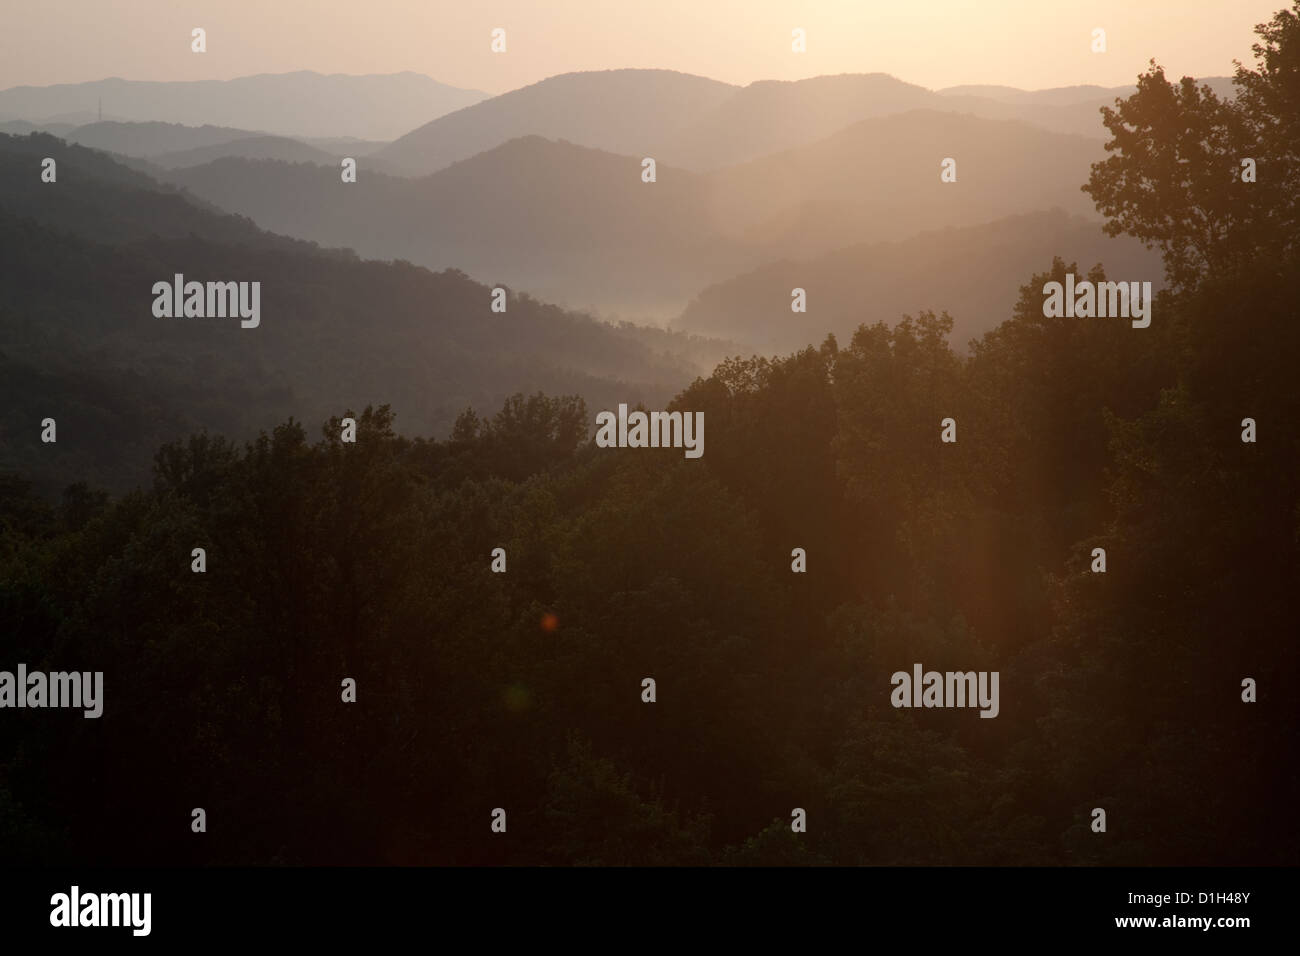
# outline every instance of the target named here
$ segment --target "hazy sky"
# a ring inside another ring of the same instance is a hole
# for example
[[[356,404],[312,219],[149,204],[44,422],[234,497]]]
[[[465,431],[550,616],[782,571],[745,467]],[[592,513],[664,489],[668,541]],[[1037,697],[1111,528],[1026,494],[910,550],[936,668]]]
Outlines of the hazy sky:
[[[1088,83],[1110,86],[1129,84],[1153,56],[1173,75],[1229,75],[1234,57],[1249,63],[1253,28],[1291,0],[640,0],[135,0],[5,0],[0,22],[0,87],[76,82],[117,76],[132,80],[226,79],[249,74],[307,69],[325,73],[387,73],[413,69],[449,84],[499,93],[566,71],[635,67],[671,68],[736,83],[850,72],[885,72],[932,89],[965,83],[1005,84],[1029,89]],[[208,31],[208,53],[190,53],[190,30],[199,25]],[[1090,53],[1090,33],[1095,26],[1107,30],[1108,53]],[[496,26],[507,30],[507,53],[491,54],[489,33]],[[808,53],[791,53],[791,30],[807,30]]]

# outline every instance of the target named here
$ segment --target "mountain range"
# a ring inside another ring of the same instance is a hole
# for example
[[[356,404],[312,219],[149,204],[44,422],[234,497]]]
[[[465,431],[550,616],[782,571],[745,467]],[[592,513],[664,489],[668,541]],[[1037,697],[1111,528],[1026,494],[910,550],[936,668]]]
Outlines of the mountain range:
[[[486,282],[504,282],[569,306],[660,321],[678,313],[698,290],[768,261],[821,254],[853,243],[905,238],[922,230],[967,225],[1054,206],[1079,215],[1092,209],[1079,189],[1091,162],[1103,157],[1101,141],[1047,131],[1022,123],[924,110],[861,121],[823,140],[704,174],[658,162],[655,183],[642,182],[642,159],[537,136],[518,137],[424,177],[402,178],[371,171],[361,159],[357,183],[342,184],[338,169],[231,158],[169,171],[164,178],[222,209],[251,218],[268,230],[353,249],[367,257],[401,258],[435,269],[456,267]],[[942,183],[939,164],[946,157],[957,158],[958,181]],[[393,161],[386,149],[374,159]]]
[[[222,81],[213,80],[169,82],[135,81],[113,78],[98,81],[40,87],[20,86],[0,91],[0,120],[19,119],[35,123],[58,121],[88,123],[101,112],[116,120],[227,126],[292,136],[328,137],[349,136],[387,141],[435,118],[488,98],[486,93],[449,86],[413,72],[355,76],[301,71],[281,74],[263,74]]]
[[[143,478],[139,470],[159,443],[203,428],[246,437],[291,415],[313,424],[347,409],[389,403],[402,409],[404,431],[444,435],[465,408],[495,409],[515,391],[583,395],[589,403],[662,402],[727,353],[726,345],[657,330],[613,325],[511,293],[505,314],[491,312],[491,291],[456,270],[435,273],[406,263],[362,262],[355,255],[264,232],[248,220],[218,212],[93,150],[40,135],[0,140],[0,345],[0,459],[56,487],[72,475],[93,476],[102,486],[124,490]],[[199,281],[260,281],[263,322],[252,332],[224,320],[158,319],[151,314],[152,285],[180,273]],[[61,434],[79,439],[47,448],[23,439],[46,416],[57,419]],[[58,162],[58,187],[39,181],[40,158],[49,156]]]
[[[402,136],[378,154],[397,171],[410,175],[428,174],[516,137],[537,135],[613,152],[647,156],[691,170],[704,171],[738,163],[828,137],[856,122],[919,109],[961,112],[988,119],[1020,120],[1053,132],[1103,139],[1099,110],[1135,88],[1074,87],[1034,92],[992,87],[956,87],[937,92],[879,73],[822,76],[798,81],[761,81],[739,87],[692,75],[660,70],[618,70],[563,74],[434,119]],[[1232,90],[1229,77],[1204,80],[1221,94]]]
[[[749,351],[787,351],[909,312],[948,310],[959,345],[1001,323],[1026,279],[1059,255],[1086,270],[1100,261],[1114,278],[1160,280],[1160,262],[1137,242],[1105,237],[1081,185],[1105,152],[1098,108],[1129,90],[1086,87],[1033,91],[981,86],[932,91],[878,73],[737,86],[667,70],[617,70],[566,74],[493,98],[409,74],[382,77],[262,76],[211,84],[102,83],[0,92],[0,167],[0,234],[8,267],[0,281],[0,330],[5,434],[56,409],[97,436],[74,461],[9,442],[3,456],[28,448],[27,470],[49,480],[83,471],[118,489],[140,478],[117,470],[113,441],[150,446],[201,427],[244,436],[290,414],[311,421],[368,403],[394,403],[411,432],[445,434],[465,407],[491,409],[517,390],[583,394],[591,405],[662,401],[726,356]],[[255,333],[201,321],[154,319],[149,289],[177,273],[202,279],[262,281],[264,323]],[[110,119],[84,123],[87,97],[103,95]],[[41,182],[41,160],[57,159],[58,183]],[[488,308],[497,286],[508,290],[505,314]],[[790,311],[794,288],[806,290],[807,312]],[[356,182],[340,177],[343,156],[357,161]],[[655,179],[646,182],[645,158],[655,159]],[[955,181],[939,175],[951,158]]]
[[[977,225],[928,231],[903,240],[861,243],[811,258],[774,262],[704,289],[673,323],[674,327],[695,333],[743,340],[764,353],[783,353],[800,348],[830,331],[845,340],[860,323],[893,322],[906,313],[949,311],[954,320],[952,343],[960,346],[1001,323],[1027,277],[1045,268],[1044,249],[1078,264],[1082,273],[1101,262],[1113,278],[1158,278],[1162,271],[1160,256],[1129,237],[1108,238],[1096,221],[1066,214],[1060,208],[1017,215]],[[804,288],[806,313],[792,312],[792,289]]]

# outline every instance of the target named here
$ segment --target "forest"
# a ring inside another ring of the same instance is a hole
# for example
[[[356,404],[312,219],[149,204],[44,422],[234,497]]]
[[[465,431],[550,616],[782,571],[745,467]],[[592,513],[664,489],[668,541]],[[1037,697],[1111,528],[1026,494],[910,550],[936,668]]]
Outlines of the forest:
[[[1150,323],[1044,316],[1044,286],[1072,275],[1099,282],[1159,276],[1107,275],[1101,265],[1044,256],[1007,317],[965,350],[949,341],[954,319],[944,311],[865,325],[780,357],[729,357],[667,401],[640,407],[704,415],[708,453],[596,447],[593,416],[619,399],[525,388],[485,414],[466,409],[442,439],[403,430],[404,414],[430,423],[437,409],[343,403],[311,424],[290,416],[238,442],[214,430],[157,443],[148,479],[129,490],[69,481],[57,495],[33,484],[34,467],[0,476],[0,632],[4,667],[103,672],[103,714],[8,710],[0,721],[0,848],[10,863],[504,865],[1236,865],[1294,863],[1297,781],[1295,595],[1300,592],[1300,4],[1260,27],[1254,63],[1237,69],[1237,96],[1169,80],[1156,63],[1129,98],[1106,110],[1107,152],[1081,186],[1113,233],[1150,242],[1164,258]],[[1000,711],[895,709],[889,676],[918,662],[938,670],[1000,672]],[[339,258],[340,283],[364,283],[376,324],[390,299],[381,293],[397,277],[432,295],[471,284]],[[256,251],[279,268],[306,270],[306,252],[269,246]],[[88,245],[60,245],[108,274],[118,268]],[[25,464],[42,455],[32,397]],[[382,383],[379,352],[353,358]],[[208,830],[191,832],[191,810],[204,808]],[[940,441],[940,421],[956,421],[956,442]],[[344,417],[356,419],[355,443],[340,439]],[[191,550],[204,547],[204,573],[191,572]],[[1105,808],[1108,829],[1090,829],[1093,809]],[[806,810],[807,832],[792,831],[792,811]],[[343,703],[341,683],[355,680],[356,703]],[[808,570],[793,573],[790,554],[800,547]],[[505,833],[489,827],[495,808],[508,817]],[[507,569],[491,570],[493,549],[504,549]],[[1256,682],[1258,699],[1243,701],[1243,680]]]

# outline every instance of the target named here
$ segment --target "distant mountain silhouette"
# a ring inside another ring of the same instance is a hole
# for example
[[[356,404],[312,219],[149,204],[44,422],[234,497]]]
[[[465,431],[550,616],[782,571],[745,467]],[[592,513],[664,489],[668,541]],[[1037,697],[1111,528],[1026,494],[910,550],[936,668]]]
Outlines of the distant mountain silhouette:
[[[62,137],[72,143],[134,157],[147,157],[163,153],[215,146],[265,135],[249,130],[209,125],[189,126],[177,123],[104,121],[76,127]]]
[[[1136,92],[1137,87],[1133,85],[1106,87],[1094,85],[1079,85],[1030,91],[1008,86],[986,85],[960,85],[937,90],[940,95],[961,97],[970,96],[986,98],[1012,103],[1028,103],[1063,106],[1089,102],[1110,106],[1115,98],[1125,98]],[[1233,78],[1224,76],[1199,79],[1198,83],[1208,84],[1221,97],[1234,95]]]
[[[816,142],[858,122],[919,109],[960,112],[989,119],[1022,120],[1053,131],[1104,139],[1099,110],[1134,88],[1083,86],[1037,91],[991,86],[963,86],[935,92],[881,73],[822,76],[796,81],[760,81],[739,88],[696,76],[659,70],[613,70],[559,75],[442,117],[405,135],[378,154],[402,175],[424,175],[523,135],[538,135],[617,153],[653,157],[662,162],[697,171],[712,170]],[[1221,93],[1230,92],[1231,78],[1210,78],[1207,82]]]
[[[992,120],[960,113],[922,110],[859,122],[821,141],[709,174],[712,219],[752,242],[782,245],[792,255],[810,255],[859,241],[904,237],[925,229],[972,224],[1023,212],[1058,207],[1072,213],[1091,214],[1093,205],[1078,187],[1087,180],[1090,163],[1105,156],[1101,141],[1049,132],[1022,122]],[[956,160],[957,182],[941,182],[941,163],[946,157]]]
[[[1100,107],[1113,107],[1116,99],[1130,96],[1136,89],[1135,85],[1109,88],[1086,85],[1031,91],[1025,91],[1010,87],[982,86],[958,86],[939,91],[944,105],[937,108],[955,109],[990,118],[1015,119],[1031,123],[1056,132],[1100,138],[1105,135],[1100,120]],[[1235,95],[1231,77],[1210,77],[1199,81],[1208,85],[1222,98]]]
[[[324,151],[333,156],[369,156],[388,145],[388,141],[361,139],[354,137],[298,137],[297,140]]]
[[[1011,217],[985,224],[923,233],[902,241],[859,244],[814,258],[773,263],[704,290],[674,323],[674,327],[700,334],[719,335],[750,343],[765,352],[785,352],[822,339],[828,331],[845,338],[860,322],[895,322],[901,314],[947,309],[954,318],[953,345],[960,350],[970,340],[1006,320],[1024,281],[1057,254],[1086,270],[1100,261],[1112,278],[1152,280],[1158,288],[1163,275],[1160,256],[1131,238],[1107,238],[1097,222],[1064,214],[1060,209]],[[807,313],[791,312],[791,290],[797,287],[806,291]]]
[[[691,169],[710,169],[746,161],[777,151],[790,149],[823,139],[858,121],[936,105],[934,93],[882,73],[823,76],[797,81],[759,81],[738,90],[695,122],[662,150],[664,156]]]
[[[706,78],[667,70],[626,69],[562,74],[487,100],[439,118],[407,133],[376,155],[408,175],[426,175],[521,136],[538,135],[612,152],[668,160],[663,144],[734,93],[737,87]]]
[[[323,165],[330,165],[337,170],[341,153],[335,153],[314,147],[295,139],[271,136],[255,136],[229,142],[152,155],[148,157],[151,162],[165,168],[181,168],[199,165],[227,157]]]
[[[936,104],[935,93],[882,74],[830,76],[795,82],[761,81],[742,88],[692,75],[660,70],[616,70],[559,75],[435,120],[399,139],[378,155],[410,175],[427,174],[521,135],[533,134],[617,153],[654,157],[658,161],[698,170],[712,169],[822,138],[857,120]]]
[[[203,427],[239,437],[293,415],[313,424],[346,409],[390,402],[402,410],[401,428],[409,433],[444,434],[467,405],[489,412],[516,391],[584,395],[589,402],[663,402],[720,356],[724,346],[661,331],[611,325],[512,293],[505,314],[490,312],[491,290],[454,271],[436,274],[410,265],[359,261],[353,255],[262,232],[245,219],[214,213],[100,153],[40,135],[0,141],[0,342],[0,458],[54,488],[81,476],[119,490],[142,478],[153,446]],[[178,273],[199,281],[261,281],[262,322],[256,330],[241,329],[236,319],[155,319],[151,286]],[[59,420],[60,436],[77,433],[79,439],[50,449],[5,438],[49,415]],[[49,155],[59,162],[58,188],[39,182],[39,157]]]
[[[40,87],[22,86],[0,91],[0,115],[36,122],[49,121],[74,112],[92,119],[101,101],[106,115],[122,120],[228,126],[282,135],[328,137],[353,136],[387,141],[437,117],[485,99],[487,93],[451,87],[414,72],[356,76],[302,71],[282,74],[264,74],[223,81],[156,82],[115,79]]]
[[[642,183],[640,158],[524,136],[418,180],[385,177],[360,162],[358,183],[343,185],[336,169],[228,159],[167,173],[166,178],[227,211],[251,217],[264,228],[380,258],[404,258],[435,269],[457,267],[485,282],[504,282],[569,306],[664,319],[677,315],[701,288],[773,260],[815,255],[858,242],[904,238],[922,230],[967,225],[1054,206],[1078,214],[1092,211],[1079,185],[1087,179],[1089,162],[1102,156],[1101,142],[1051,133],[1022,123],[988,120],[963,114],[919,111],[860,122],[816,143],[703,175],[659,163],[655,184]],[[940,182],[940,161],[949,155],[958,161],[958,182]]]
[[[0,122],[0,132],[9,135],[27,135],[32,132],[47,132],[57,136],[65,136],[76,128],[76,124],[68,123],[52,123],[36,124],[23,120],[13,119]]]
[[[213,241],[268,248],[305,247],[311,244],[266,233],[248,219],[223,214],[208,204],[186,196],[174,185],[161,183],[125,162],[148,168],[146,161],[130,159],[121,164],[106,154],[40,133],[22,137],[0,136],[0,207],[13,216],[32,218],[51,230],[106,243],[127,242],[151,237],[182,238],[197,234]],[[56,159],[58,175],[57,189],[39,181],[40,162],[45,157]]]
[[[62,134],[67,141],[147,162],[126,164],[154,175],[160,170],[198,165],[226,157],[312,163],[320,165],[337,165],[342,157],[368,156],[383,146],[382,142],[349,138],[300,139],[267,135],[255,131],[213,126],[194,127],[170,123],[105,121],[73,128]],[[20,133],[36,128],[26,122],[15,122],[13,132]],[[368,165],[375,166],[378,161],[372,159]]]
[[[168,179],[226,210],[254,218],[262,227],[326,244],[347,246],[370,258],[404,258],[435,269],[456,267],[488,283],[502,282],[572,307],[596,306],[607,313],[673,315],[699,287],[756,264],[755,252],[742,241],[726,239],[707,217],[709,183],[698,175],[660,165],[656,184],[642,183],[640,159],[533,137],[521,137],[419,180],[375,174],[362,160],[356,184],[341,184],[338,170],[230,159],[169,173]]]

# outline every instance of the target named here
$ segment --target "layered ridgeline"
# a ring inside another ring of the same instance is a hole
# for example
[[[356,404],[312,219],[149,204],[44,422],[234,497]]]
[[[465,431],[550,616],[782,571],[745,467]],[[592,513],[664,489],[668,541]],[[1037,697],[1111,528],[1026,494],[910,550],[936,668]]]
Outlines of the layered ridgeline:
[[[21,470],[45,487],[57,487],[77,476],[119,490],[146,475],[152,449],[162,440],[206,427],[239,438],[291,415],[311,422],[370,404],[391,403],[402,410],[401,429],[408,433],[446,433],[465,407],[494,408],[514,392],[579,393],[592,402],[661,401],[719,358],[721,347],[658,331],[606,324],[509,292],[504,313],[492,312],[493,291],[455,271],[435,274],[407,263],[372,262],[264,232],[247,220],[216,212],[101,154],[38,134],[27,138],[0,137],[0,242],[6,267],[0,275],[0,421],[0,470]],[[260,314],[256,327],[245,328],[238,317],[157,318],[155,283],[172,284],[179,273],[185,282],[257,284]],[[57,443],[41,444],[41,421],[57,420]],[[43,159],[54,159],[56,182],[42,182]]]
[[[228,156],[257,159],[337,165],[342,158],[365,156],[383,144],[355,139],[300,139],[220,126],[188,126],[180,124],[155,122],[139,123],[105,121],[80,126],[61,136],[69,142],[129,157],[147,160],[149,164],[165,168],[173,168],[198,165]]]
[[[486,100],[411,128],[377,155],[405,175],[426,175],[519,137],[535,135],[616,153],[660,156],[667,162],[677,162],[662,150],[685,130],[705,117],[739,89],[735,86],[698,76],[666,70],[627,69],[562,74]]]
[[[1095,216],[1079,185],[1103,151],[1098,106],[1129,90],[1082,87],[1032,92],[984,87],[931,91],[880,74],[821,77],[791,83],[763,82],[741,88],[671,71],[619,70],[561,75],[448,113],[386,146],[372,141],[297,139],[233,127],[186,127],[171,123],[92,123],[66,132],[68,139],[134,157],[130,163],[271,230],[379,258],[400,257],[432,269],[458,268],[480,282],[505,282],[567,307],[663,323],[681,314],[703,290],[780,260],[814,258],[855,244],[902,240],[926,231],[967,226],[1056,207],[1072,214]],[[752,342],[789,346],[815,339],[829,324],[807,338],[769,338],[760,319]],[[865,302],[888,296],[889,289],[872,282],[857,290]],[[356,182],[343,184],[339,165],[346,156],[358,162]],[[724,314],[697,327],[744,328]],[[642,182],[644,158],[656,160],[655,183]],[[941,161],[954,159],[954,182],[940,181]],[[959,335],[987,329],[958,315]],[[941,287],[946,277],[937,267],[926,281]]]
[[[50,671],[70,660],[104,674],[102,717],[13,710],[1,723],[0,844],[13,861],[95,864],[922,864],[1287,865],[1297,858],[1294,597],[1300,587],[1300,392],[1295,388],[1298,191],[1292,145],[1300,139],[1294,71],[1259,75],[1241,125],[1152,79],[1115,124],[1134,129],[1088,181],[1101,210],[1124,208],[1126,233],[1158,236],[1171,279],[1149,323],[1049,315],[1042,289],[1090,271],[1043,253],[1003,322],[967,353],[949,344],[949,321],[930,312],[778,359],[729,360],[666,405],[708,422],[707,450],[603,448],[584,437],[587,410],[565,397],[508,403],[488,427],[466,415],[445,442],[410,441],[383,409],[359,414],[355,444],[289,422],[247,448],[204,434],[162,448],[151,488],[113,503],[79,491],[54,508],[10,483],[0,483],[0,626],[15,661]],[[229,220],[247,238],[204,244],[206,278],[268,278],[258,329],[153,321],[146,332],[214,352],[255,342],[284,362],[295,358],[266,336],[279,322],[328,376],[339,354],[362,377],[378,352],[345,323],[419,325],[420,335],[385,334],[384,372],[423,358],[424,333],[456,324],[436,302],[411,315],[393,301],[409,292],[446,291],[454,278],[330,257]],[[178,264],[166,239],[53,242],[46,227],[5,225],[32,288],[91,325],[124,290],[146,311],[146,287],[112,284],[123,265],[153,283]],[[893,678],[927,670],[997,676],[996,710],[898,705]],[[107,195],[159,206],[184,226],[178,197],[121,182]],[[342,302],[282,298],[320,311],[308,320],[271,307],[293,280]],[[30,308],[24,337],[62,327],[63,315]],[[1261,158],[1259,182],[1226,181],[1247,154]],[[1177,180],[1164,172],[1187,147],[1203,158]],[[84,231],[105,198],[61,213]],[[203,806],[209,831],[191,839],[186,812]],[[193,547],[207,549],[204,573],[191,573]],[[1241,132],[1204,143],[1197,130]]]
[[[1101,262],[1110,274],[1149,276],[1156,280],[1163,273],[1158,254],[1129,237],[1108,237],[1097,222],[1056,209],[1010,217],[985,224],[926,232],[905,240],[857,244],[822,255],[774,262],[704,289],[672,324],[681,330],[742,340],[765,352],[794,350],[828,332],[847,338],[859,323],[892,322],[900,315],[928,309],[949,311],[954,320],[952,343],[959,347],[1002,321],[1027,276],[1041,265],[1045,248],[1087,268]]]
[[[104,120],[80,125],[61,123],[35,124],[22,120],[0,122],[0,133],[25,136],[33,132],[46,132],[72,143],[112,153],[127,165],[156,175],[162,170],[205,164],[226,157],[234,157],[337,166],[343,158],[369,157],[386,143],[352,137],[295,138],[230,127],[209,125],[193,126],[177,123]],[[366,165],[378,169],[386,168],[381,161],[371,158]]]
[[[246,449],[206,435],[163,448],[152,488],[114,503],[75,493],[55,508],[0,483],[0,625],[15,661],[50,670],[59,658],[104,672],[102,717],[13,710],[0,723],[0,840],[15,861],[93,864],[873,864],[1286,864],[1294,859],[1296,653],[1290,625],[1299,577],[1295,356],[1300,353],[1292,296],[1300,268],[1275,248],[1250,248],[1246,272],[1220,274],[1183,297],[1163,292],[1152,324],[1045,317],[1041,287],[1080,270],[1059,261],[1030,276],[1008,320],[965,356],[948,346],[945,320],[931,314],[775,360],[728,361],[668,405],[708,421],[707,450],[603,448],[584,438],[591,411],[563,398],[508,404],[487,430],[467,416],[445,442],[414,442],[396,433],[385,411],[359,414],[355,444],[290,422]],[[995,677],[993,707],[899,706],[894,677],[923,669]],[[1241,410],[1260,411],[1260,442],[1239,440]],[[193,840],[186,829],[192,806],[204,808],[207,831]],[[1107,813],[1108,832],[1091,831],[1094,807]],[[192,548],[206,550],[204,573],[192,573]],[[941,439],[943,417],[954,416],[954,442]]]
[[[422,178],[387,177],[359,159],[355,183],[343,183],[341,169],[228,159],[170,172],[167,178],[228,211],[251,217],[265,228],[331,245],[349,245],[365,256],[403,257],[431,268],[459,267],[481,281],[508,280],[551,301],[623,315],[675,316],[700,289],[779,258],[815,255],[858,242],[904,238],[926,229],[965,225],[1056,206],[1074,214],[1091,211],[1080,189],[1090,162],[1102,157],[1101,141],[1045,131],[1025,124],[950,113],[920,111],[859,122],[818,142],[703,175],[671,165],[652,146],[640,154],[617,154],[535,136],[515,139]],[[942,160],[955,159],[956,182],[941,182]],[[645,158],[655,158],[654,182],[645,182]]]
[[[407,132],[377,155],[397,170],[410,175],[426,175],[519,136],[536,135],[617,153],[651,154],[670,164],[703,172],[815,142],[859,121],[920,109],[953,111],[989,119],[1024,121],[1054,132],[1104,139],[1098,109],[1134,92],[1134,87],[1105,88],[1086,86],[1027,92],[1005,87],[958,87],[935,92],[881,73],[822,76],[796,81],[760,81],[741,87],[674,71],[629,69],[561,74],[439,117]],[[1219,91],[1231,87],[1226,77],[1206,80]]]
[[[521,136],[536,135],[621,154],[653,154],[669,164],[704,172],[815,142],[857,122],[918,109],[955,111],[985,118],[1021,120],[1051,131],[1100,138],[1099,109],[1136,88],[1080,86],[1030,92],[1007,87],[967,86],[934,91],[881,74],[848,74],[793,81],[760,81],[741,87],[674,71],[627,69],[562,74],[498,96],[456,89],[412,73],[383,76],[323,76],[309,72],[245,77],[229,81],[155,83],[112,80],[0,91],[0,132],[23,134],[38,130],[140,157],[159,152],[150,130],[128,128],[187,124],[209,132],[174,150],[216,146],[212,135],[232,133],[220,142],[252,137],[292,138],[329,151],[330,141],[351,140],[347,155],[372,155],[382,168],[403,175],[426,175]],[[1221,95],[1231,89],[1227,77],[1205,79]],[[120,149],[101,142],[117,136]]]
[[[698,175],[660,165],[655,183],[641,182],[641,160],[536,137],[510,141],[423,179],[395,178],[370,171],[361,159],[355,183],[342,183],[339,168],[227,160],[172,172],[167,178],[226,210],[253,217],[266,228],[332,245],[345,244],[368,256],[404,258],[433,269],[456,267],[483,281],[507,281],[544,298],[574,307],[594,307],[613,315],[674,312],[673,305],[711,282],[747,267],[755,254],[742,239],[723,236],[707,217],[709,183]]]
[[[351,136],[368,139],[390,140],[437,117],[485,99],[489,94],[449,86],[414,72],[354,76],[301,71],[282,74],[262,74],[221,81],[131,81],[118,78],[41,87],[23,86],[0,90],[0,118],[25,120],[34,123],[90,123],[100,115],[115,120],[225,126],[290,136],[329,137]]]

